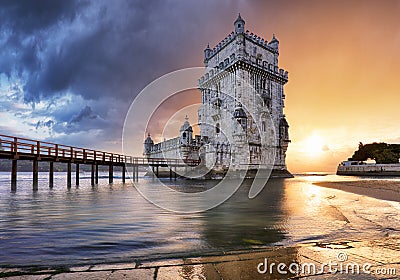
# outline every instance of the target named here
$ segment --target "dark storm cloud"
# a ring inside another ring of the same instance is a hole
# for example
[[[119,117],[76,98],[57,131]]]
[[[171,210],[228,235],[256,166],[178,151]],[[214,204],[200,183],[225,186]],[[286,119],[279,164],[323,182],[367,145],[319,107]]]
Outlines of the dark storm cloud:
[[[18,81],[23,102],[34,105],[42,101],[47,101],[47,110],[34,113],[40,119],[39,128],[50,118],[55,122],[51,125],[55,131],[69,133],[87,131],[87,129],[102,127],[105,138],[120,134],[127,109],[140,90],[157,77],[180,68],[202,65],[203,48],[211,38],[220,38],[230,32],[232,28],[231,24],[238,12],[234,10],[235,2],[227,1],[115,1],[57,1],[49,0],[31,1],[0,1],[0,74],[4,74],[10,81]],[[63,105],[58,99],[65,95],[79,96],[79,103],[70,103]],[[225,26],[227,30],[222,33],[216,26]],[[65,123],[73,124],[66,128]],[[32,122],[32,127],[39,122]]]
[[[20,75],[23,70],[32,71],[38,70],[39,64],[38,51],[41,47],[41,41],[46,35],[46,30],[50,27],[55,25],[63,21],[65,22],[72,21],[75,17],[77,13],[84,5],[84,1],[63,1],[41,0],[36,1],[24,0],[19,1],[7,0],[0,1],[0,21],[2,30],[0,34],[0,38],[4,40],[1,45],[1,49],[0,53],[1,57],[0,63],[1,71],[10,77],[13,71],[17,71]]]
[[[71,119],[70,123],[77,123],[83,120],[84,119],[96,119],[98,116],[94,114],[91,107],[89,106],[85,106],[79,113],[79,114],[75,116]]]
[[[49,96],[71,91],[88,99],[95,99],[105,95],[120,98],[131,98],[144,86],[159,75],[184,66],[193,66],[194,61],[201,65],[201,56],[205,41],[200,38],[209,27],[205,16],[195,12],[196,6],[208,6],[204,4],[185,5],[176,1],[109,1],[88,3],[81,1],[53,1],[11,1],[2,3],[2,13],[5,42],[2,46],[2,72],[9,76],[14,70],[20,75],[25,72],[28,78],[24,87],[26,102],[36,102]],[[223,7],[229,3],[222,1],[212,6],[221,7],[221,16],[225,13]],[[197,50],[197,60],[189,58],[193,51]],[[200,27],[200,23],[204,23],[205,27]]]
[[[85,1],[72,1],[36,0],[35,1],[27,0],[2,0],[0,3],[1,8],[0,13],[2,19],[2,26],[10,29],[17,34],[21,36],[40,30],[45,29],[61,20],[71,20],[75,17],[77,13],[86,3]]]

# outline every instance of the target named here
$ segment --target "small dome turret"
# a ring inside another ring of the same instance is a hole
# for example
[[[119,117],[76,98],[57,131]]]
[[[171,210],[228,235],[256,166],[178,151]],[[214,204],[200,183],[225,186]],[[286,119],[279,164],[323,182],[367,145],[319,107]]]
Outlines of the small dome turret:
[[[279,126],[279,130],[280,140],[286,142],[290,142],[289,137],[289,132],[288,134],[289,127],[288,123],[284,115],[283,116],[280,120]]]
[[[144,144],[154,144],[154,142],[151,137],[150,133],[148,133],[148,135],[144,142]]]
[[[233,112],[233,117],[237,119],[240,118],[246,118],[247,120],[247,116],[241,104],[239,104],[235,109],[234,114]]]
[[[188,120],[188,116],[186,115],[184,124],[181,126],[180,131],[180,144],[184,146],[191,145],[193,141],[193,130]]]
[[[235,32],[238,33],[244,33],[245,22],[241,17],[240,12],[238,16],[239,17],[235,20],[234,24],[235,28]]]
[[[275,36],[275,35],[274,33],[272,39],[268,44],[268,46],[276,50],[280,49],[279,48],[279,41]]]
[[[193,132],[192,126],[190,124],[188,120],[188,116],[186,116],[185,119],[185,121],[183,125],[182,126],[181,125],[180,132],[187,131]]]
[[[204,59],[205,61],[211,56],[212,50],[210,47],[210,45],[208,44],[204,51]]]
[[[151,139],[150,132],[144,142],[144,155],[149,156],[154,145],[154,141]]]
[[[280,120],[280,124],[278,124],[282,127],[289,127],[288,123],[285,117],[282,117]]]

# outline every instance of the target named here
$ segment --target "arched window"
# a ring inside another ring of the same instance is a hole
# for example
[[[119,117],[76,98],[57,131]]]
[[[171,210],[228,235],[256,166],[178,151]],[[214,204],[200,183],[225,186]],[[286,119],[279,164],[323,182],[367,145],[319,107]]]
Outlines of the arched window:
[[[216,133],[219,134],[220,132],[220,125],[218,122],[216,125]]]
[[[186,132],[183,132],[182,136],[184,137],[182,138],[186,138]]]
[[[264,121],[262,121],[262,132],[265,132],[266,130],[266,122]]]

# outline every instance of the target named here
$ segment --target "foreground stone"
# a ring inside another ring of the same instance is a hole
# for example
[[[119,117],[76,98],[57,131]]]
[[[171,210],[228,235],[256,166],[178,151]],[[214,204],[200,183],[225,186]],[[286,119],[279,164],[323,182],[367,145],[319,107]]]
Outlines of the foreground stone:
[[[369,241],[354,241],[338,240],[331,242],[301,244],[301,246],[272,248],[248,252],[238,252],[217,256],[209,256],[194,258],[138,261],[134,263],[104,264],[91,266],[73,267],[59,271],[55,268],[46,270],[12,269],[3,268],[0,273],[0,278],[16,280],[57,279],[138,279],[142,280],[151,279],[266,279],[309,279],[313,280],[326,279],[400,279],[400,236],[393,235],[385,238]],[[287,268],[292,264],[296,264],[300,267],[304,264],[306,269],[297,273],[291,273]],[[337,263],[337,268],[342,265],[343,271],[331,271],[325,264],[330,262]],[[280,273],[277,268],[280,263],[285,264],[284,273]],[[353,271],[355,263],[360,266],[360,271]],[[361,270],[364,264],[368,264],[368,271]],[[344,269],[348,267],[348,272]]]

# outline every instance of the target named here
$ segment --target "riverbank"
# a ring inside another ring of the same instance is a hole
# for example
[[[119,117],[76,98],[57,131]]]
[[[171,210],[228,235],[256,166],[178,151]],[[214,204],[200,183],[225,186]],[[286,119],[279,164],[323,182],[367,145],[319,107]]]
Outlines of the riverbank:
[[[314,184],[322,187],[336,189],[357,194],[385,200],[400,202],[400,182],[394,181],[372,180],[360,180],[358,181],[351,181],[329,182],[315,182]]]

